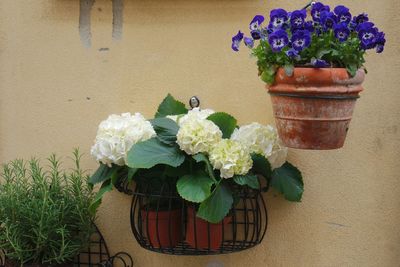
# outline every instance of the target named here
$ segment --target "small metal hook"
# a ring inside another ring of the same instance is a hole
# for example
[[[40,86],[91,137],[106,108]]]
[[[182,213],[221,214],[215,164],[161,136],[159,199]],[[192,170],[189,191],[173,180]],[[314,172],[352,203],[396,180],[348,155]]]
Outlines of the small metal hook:
[[[189,104],[192,109],[195,108],[199,107],[200,105],[200,101],[198,97],[196,96],[192,96],[189,101]]]

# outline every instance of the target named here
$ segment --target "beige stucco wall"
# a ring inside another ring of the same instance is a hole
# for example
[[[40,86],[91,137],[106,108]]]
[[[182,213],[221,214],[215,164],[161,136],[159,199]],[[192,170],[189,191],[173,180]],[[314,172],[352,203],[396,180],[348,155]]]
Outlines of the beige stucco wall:
[[[0,0],[0,161],[4,162],[16,157],[45,156],[54,151],[66,156],[76,145],[88,154],[99,122],[112,113],[139,111],[149,117],[153,115],[157,105],[169,91],[185,102],[191,95],[199,95],[203,106],[226,111],[235,115],[241,123],[256,121],[273,123],[271,105],[263,84],[257,77],[255,64],[246,51],[235,55],[230,49],[230,37],[239,28],[245,30],[252,16],[280,6],[289,9],[301,8],[307,1],[279,0],[262,1],[254,0],[125,0],[122,40],[118,42],[112,40],[112,3],[108,0],[97,0],[92,11],[92,46],[86,49],[80,40],[78,30],[79,0]],[[270,222],[266,238],[261,245],[247,251],[229,255],[206,257],[180,257],[157,254],[141,249],[134,239],[129,226],[130,198],[115,192],[106,196],[99,214],[99,224],[113,252],[124,250],[132,254],[137,266],[145,267],[158,266],[207,266],[211,261],[230,266],[398,266],[400,262],[400,111],[399,98],[400,48],[400,2],[396,0],[346,0],[340,2],[351,7],[353,12],[366,11],[387,34],[388,43],[385,53],[379,56],[372,52],[367,58],[369,73],[364,84],[365,90],[357,105],[345,148],[333,151],[312,151],[290,150],[290,159],[303,170],[305,185],[304,201],[298,204],[289,203],[269,192],[267,199]],[[87,169],[94,169],[96,164],[88,155],[84,162]],[[331,0],[329,4],[339,3]]]

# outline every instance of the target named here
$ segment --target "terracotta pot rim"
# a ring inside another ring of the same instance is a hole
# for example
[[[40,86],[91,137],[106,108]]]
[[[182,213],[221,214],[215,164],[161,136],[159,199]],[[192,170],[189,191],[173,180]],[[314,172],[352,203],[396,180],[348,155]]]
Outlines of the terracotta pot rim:
[[[277,71],[274,84],[266,86],[270,93],[286,93],[303,95],[316,94],[334,95],[338,94],[347,95],[351,94],[356,95],[364,89],[360,86],[365,79],[365,74],[363,70],[358,70],[354,77],[350,77],[345,68],[294,68],[292,76],[288,76],[283,68],[279,68]]]

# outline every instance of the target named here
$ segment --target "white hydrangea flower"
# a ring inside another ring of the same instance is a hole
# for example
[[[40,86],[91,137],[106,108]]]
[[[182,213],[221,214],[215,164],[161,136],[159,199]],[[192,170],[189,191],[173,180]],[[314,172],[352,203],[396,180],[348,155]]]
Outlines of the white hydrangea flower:
[[[202,152],[207,153],[214,144],[219,142],[222,138],[222,133],[218,126],[211,121],[204,119],[200,119],[192,118],[187,120],[184,124],[182,124],[177,134],[177,142],[179,145],[181,150],[184,150],[187,154],[192,155]]]
[[[211,109],[201,109],[197,107],[190,110],[189,110],[187,114],[175,115],[171,115],[165,116],[168,118],[173,120],[180,126],[182,126],[185,122],[198,119],[203,120],[207,119],[207,117],[214,113],[215,113],[215,111]]]
[[[287,148],[283,146],[279,138],[276,130],[273,126],[269,125],[264,125],[254,122],[253,123],[246,125],[241,126],[239,129],[235,129],[230,139],[241,142],[243,144],[249,149],[250,153],[257,153],[265,156],[269,161],[273,169],[280,167],[286,161],[287,153]]]
[[[220,174],[222,178],[230,178],[236,175],[243,175],[247,174],[252,167],[253,163],[249,152],[245,145],[237,141],[232,140],[228,139],[222,139],[220,142],[213,146],[213,147],[209,154],[209,159],[214,168],[220,170]]]
[[[156,136],[156,134],[150,122],[145,119],[139,112],[132,115],[129,113],[124,113],[120,115],[111,115],[105,120],[100,123],[97,133],[94,146],[93,144],[91,151],[92,156],[98,161],[110,166],[113,163],[121,166],[125,165],[127,154],[131,147],[137,142],[144,141]]]

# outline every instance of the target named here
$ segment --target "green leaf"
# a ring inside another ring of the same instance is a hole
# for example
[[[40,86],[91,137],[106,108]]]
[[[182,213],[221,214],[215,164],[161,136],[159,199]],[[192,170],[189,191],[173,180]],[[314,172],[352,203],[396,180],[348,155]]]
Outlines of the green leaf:
[[[217,223],[223,220],[224,218],[229,212],[232,206],[233,200],[232,194],[230,190],[227,186],[223,184],[218,184],[213,193],[204,201],[200,204],[199,209],[197,213],[197,216],[211,223]]]
[[[162,142],[167,144],[172,145],[176,143],[177,138],[176,136],[179,129],[179,127],[177,123],[172,120],[168,118],[162,117],[164,118],[156,118],[150,121],[153,127],[157,134],[158,139]]]
[[[235,118],[228,114],[223,112],[218,112],[208,116],[208,118],[207,119],[213,122],[219,127],[223,134],[223,138],[230,138],[231,135],[235,129],[237,124],[237,122]]]
[[[253,166],[252,168],[254,173],[259,174],[263,176],[268,179],[270,178],[272,173],[271,168],[271,166],[269,162],[263,155],[259,154],[253,154],[251,155],[253,162]]]
[[[178,167],[184,162],[185,158],[184,154],[179,149],[177,146],[169,146],[163,143],[155,137],[145,141],[137,143],[132,147],[128,153],[127,161],[127,165],[132,168],[141,168],[148,169],[158,164],[163,164],[168,165],[174,167]]]
[[[287,76],[290,77],[293,75],[294,70],[294,66],[292,64],[288,64],[284,66],[284,69]]]
[[[94,199],[90,205],[89,207],[89,211],[93,214],[95,214],[97,209],[100,205],[104,194],[111,191],[113,187],[111,181],[112,180],[107,180],[107,181],[103,183],[100,189],[97,193]]]
[[[134,175],[136,174],[139,169],[135,168],[129,168],[128,170],[128,174],[127,179],[129,183],[133,180]]]
[[[121,168],[122,167],[116,165],[112,165],[112,167],[108,167],[107,165],[101,163],[99,167],[96,171],[89,179],[89,183],[93,185],[107,180],[110,179],[113,174],[117,172],[119,168]]]
[[[260,189],[260,184],[256,175],[242,175],[238,176],[233,176],[233,178],[234,182],[240,185],[246,185],[253,189],[257,189],[256,190]]]
[[[276,74],[275,68],[271,67],[270,67],[266,69],[261,73],[261,79],[268,84],[273,84],[275,80],[275,72]]]
[[[159,106],[156,114],[155,115],[156,118],[162,117],[166,117],[168,115],[173,115],[186,114],[188,111],[185,106],[182,102],[176,100],[172,95],[168,94],[167,96],[162,102]]]
[[[210,196],[211,192],[211,188],[214,182],[204,171],[199,170],[193,174],[187,175],[180,178],[177,183],[177,189],[180,196],[184,199],[193,202],[199,203],[203,201]]]
[[[204,162],[206,166],[207,171],[210,177],[216,182],[216,179],[214,173],[213,168],[208,158],[204,154],[200,153],[197,154],[192,156],[195,161],[199,163],[202,162]]]
[[[304,189],[304,186],[301,173],[297,168],[290,164],[287,162],[279,168],[273,169],[272,175],[271,186],[273,187],[285,196],[286,199],[290,201],[295,201],[299,202],[301,200]]]
[[[347,70],[350,76],[353,77],[355,76],[358,69],[356,64],[348,64],[346,67]]]

